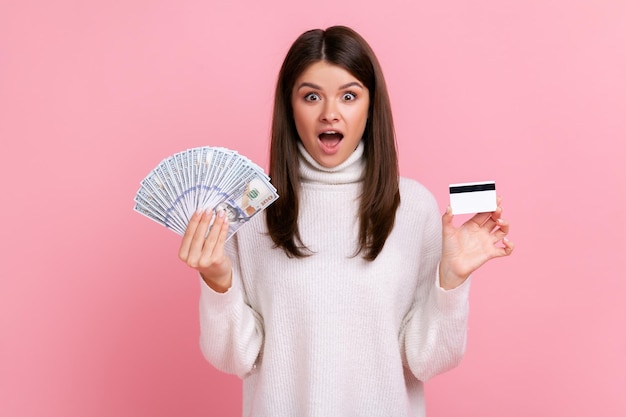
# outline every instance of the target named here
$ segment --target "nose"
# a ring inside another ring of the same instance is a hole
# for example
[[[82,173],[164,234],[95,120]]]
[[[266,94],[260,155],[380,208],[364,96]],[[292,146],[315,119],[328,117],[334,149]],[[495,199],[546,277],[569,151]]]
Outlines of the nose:
[[[320,120],[324,122],[330,123],[338,121],[340,117],[339,112],[335,103],[331,100],[325,101],[325,103],[320,116]]]

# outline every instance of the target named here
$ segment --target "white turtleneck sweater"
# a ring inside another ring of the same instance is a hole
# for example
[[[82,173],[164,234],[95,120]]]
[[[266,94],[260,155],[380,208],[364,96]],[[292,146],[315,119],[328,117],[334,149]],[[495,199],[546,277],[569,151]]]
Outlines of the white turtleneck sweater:
[[[456,365],[464,353],[468,312],[469,280],[455,290],[445,291],[439,287],[437,270],[441,252],[441,221],[436,201],[424,187],[412,180],[400,178],[401,203],[398,209],[395,226],[379,256],[372,262],[353,256],[358,240],[358,202],[364,172],[363,147],[362,143],[344,163],[332,170],[319,166],[301,146],[301,170],[302,182],[299,226],[302,240],[315,254],[303,259],[289,259],[281,249],[276,249],[267,233],[264,215],[256,216],[227,242],[227,252],[233,263],[233,284],[226,293],[215,293],[201,280],[200,312],[202,353],[219,370],[240,376],[244,382],[244,417],[392,417],[425,415],[423,381]]]

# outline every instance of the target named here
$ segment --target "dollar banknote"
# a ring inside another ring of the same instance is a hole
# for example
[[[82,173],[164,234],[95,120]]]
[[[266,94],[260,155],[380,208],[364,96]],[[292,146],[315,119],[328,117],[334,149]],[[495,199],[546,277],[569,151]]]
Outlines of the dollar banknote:
[[[226,148],[205,146],[186,150],[163,159],[141,182],[134,199],[134,211],[156,222],[180,235],[184,234],[191,217],[196,211],[223,210],[230,222],[228,238],[232,237],[243,225],[274,202],[279,197],[269,178],[260,167],[246,157]]]

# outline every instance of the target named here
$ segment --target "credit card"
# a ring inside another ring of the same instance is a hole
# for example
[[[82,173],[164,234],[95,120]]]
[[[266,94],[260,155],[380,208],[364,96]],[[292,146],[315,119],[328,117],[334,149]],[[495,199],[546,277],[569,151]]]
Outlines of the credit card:
[[[451,184],[449,185],[450,199],[450,204],[453,214],[459,214],[493,212],[497,209],[497,202],[495,181],[484,181],[480,182],[474,182]]]

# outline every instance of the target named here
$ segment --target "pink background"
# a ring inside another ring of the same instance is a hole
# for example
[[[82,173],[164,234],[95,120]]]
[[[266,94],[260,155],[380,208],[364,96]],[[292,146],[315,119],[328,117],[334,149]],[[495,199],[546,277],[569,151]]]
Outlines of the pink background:
[[[179,237],[132,211],[132,201],[140,180],[165,156],[198,145],[230,146],[267,167],[267,141],[275,76],[289,45],[305,29],[346,23],[362,33],[378,53],[387,78],[396,119],[402,173],[428,185],[444,210],[448,183],[496,179],[517,248],[514,257],[490,263],[474,276],[468,352],[460,367],[427,383],[428,416],[626,416],[626,285],[625,281],[626,125],[626,3],[622,0],[497,0],[420,2],[371,0],[298,2],[290,1],[82,1],[2,0],[0,7],[0,130],[2,161],[0,265],[0,415],[9,416],[240,416],[240,381],[211,369],[198,352],[197,276],[176,259]]]

